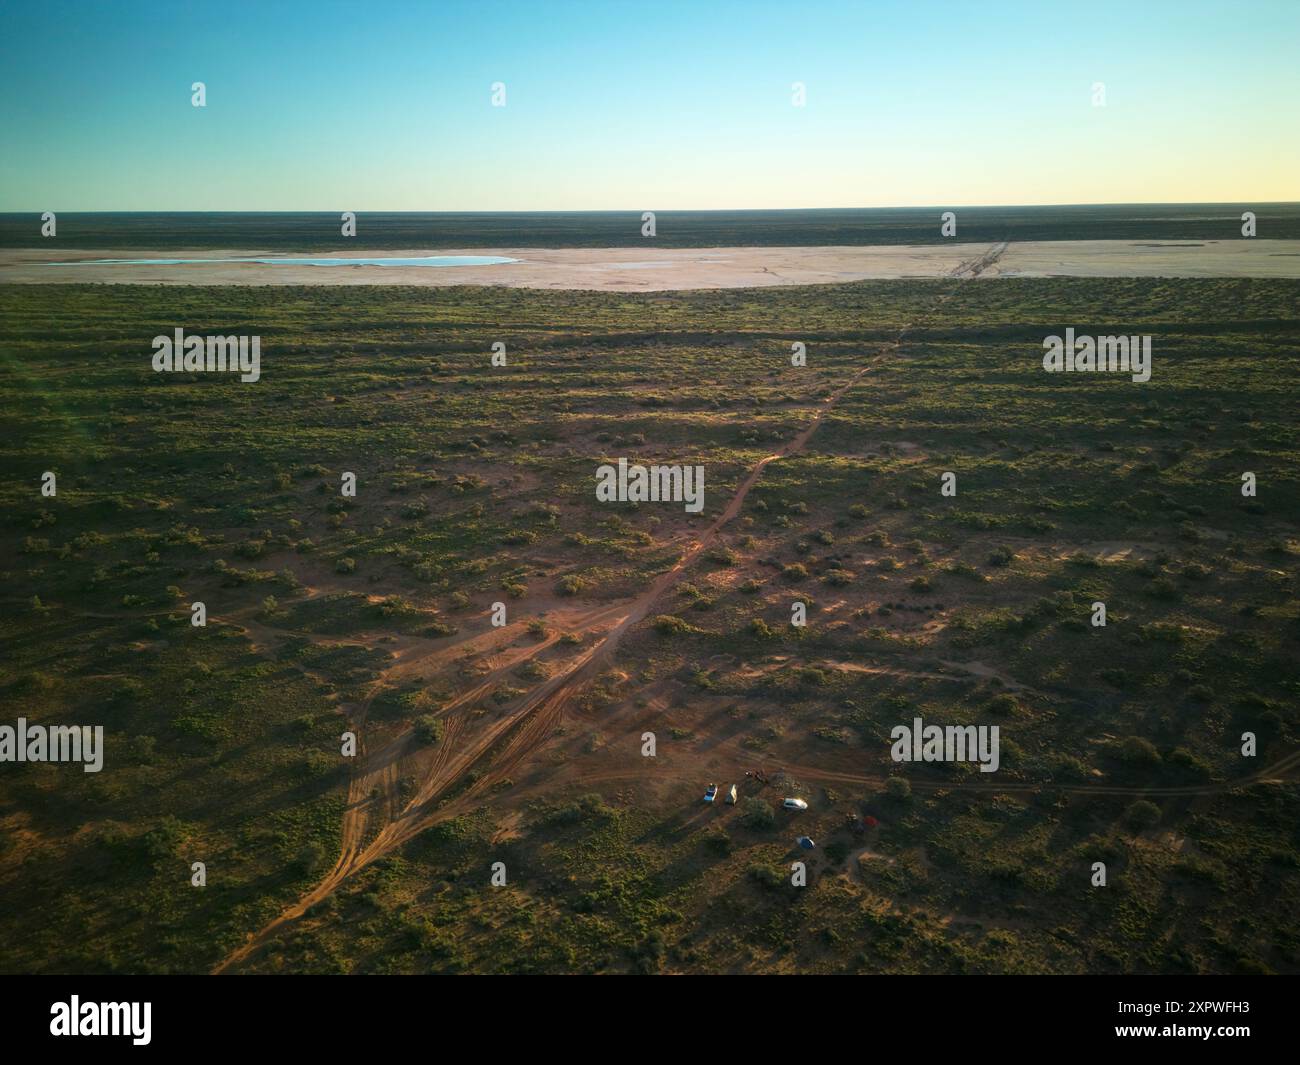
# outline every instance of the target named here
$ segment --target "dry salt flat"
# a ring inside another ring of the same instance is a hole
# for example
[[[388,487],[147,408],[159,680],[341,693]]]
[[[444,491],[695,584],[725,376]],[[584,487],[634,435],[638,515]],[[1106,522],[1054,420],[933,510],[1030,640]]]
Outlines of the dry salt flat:
[[[29,249],[0,251],[0,283],[93,283],[191,285],[495,285],[509,287],[614,291],[659,291],[836,283],[871,279],[944,277],[990,249],[988,244],[668,249],[639,246],[597,249],[422,249],[365,251],[284,262],[292,258],[254,250],[100,251]],[[1167,277],[1300,278],[1300,240],[1241,239],[1221,241],[1070,241],[1013,243],[981,277]],[[496,258],[507,261],[462,265],[403,262],[432,257]],[[317,265],[323,260],[369,259],[387,260],[389,264]],[[258,262],[220,261],[259,258]]]

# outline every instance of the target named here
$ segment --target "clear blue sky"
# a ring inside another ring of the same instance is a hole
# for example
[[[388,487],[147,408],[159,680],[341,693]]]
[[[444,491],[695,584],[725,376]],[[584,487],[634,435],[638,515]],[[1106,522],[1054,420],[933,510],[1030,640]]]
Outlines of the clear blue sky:
[[[1226,3],[1176,2],[762,2],[400,2],[72,2],[7,0],[0,10],[0,210],[520,210],[737,208],[1300,199],[1300,1]],[[190,106],[193,81],[207,83],[207,108]],[[807,107],[791,106],[791,82],[807,84]],[[505,82],[507,106],[491,107],[490,86]],[[1092,107],[1091,86],[1104,81],[1107,107]]]

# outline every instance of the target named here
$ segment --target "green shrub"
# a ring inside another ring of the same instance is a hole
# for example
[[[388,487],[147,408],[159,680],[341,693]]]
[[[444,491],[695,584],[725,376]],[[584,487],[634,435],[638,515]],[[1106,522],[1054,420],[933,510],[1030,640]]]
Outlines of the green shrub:
[[[1155,804],[1147,800],[1138,800],[1129,807],[1124,816],[1125,823],[1130,827],[1136,830],[1151,828],[1161,820],[1161,811]]]
[[[1128,764],[1137,765],[1155,765],[1160,763],[1162,759],[1158,751],[1150,741],[1142,737],[1130,736],[1112,745],[1117,757]]]
[[[294,864],[298,871],[304,875],[312,875],[322,867],[327,856],[324,848],[320,843],[310,842],[300,850]]]
[[[414,724],[414,732],[417,739],[422,745],[432,745],[440,742],[444,733],[444,723],[439,717],[429,714],[418,717]]]
[[[903,777],[893,776],[888,779],[885,786],[885,794],[895,800],[904,801],[910,799],[912,792],[910,781]]]
[[[733,845],[730,836],[720,827],[715,827],[704,834],[704,844],[706,848],[715,854],[725,857],[731,853]]]
[[[757,796],[752,796],[745,799],[741,806],[740,822],[746,827],[755,830],[761,830],[771,828],[775,823],[776,819],[775,812],[770,804]]]
[[[557,585],[557,590],[559,594],[567,596],[574,596],[578,595],[586,589],[586,583],[582,578],[575,574],[569,574],[560,579]]]

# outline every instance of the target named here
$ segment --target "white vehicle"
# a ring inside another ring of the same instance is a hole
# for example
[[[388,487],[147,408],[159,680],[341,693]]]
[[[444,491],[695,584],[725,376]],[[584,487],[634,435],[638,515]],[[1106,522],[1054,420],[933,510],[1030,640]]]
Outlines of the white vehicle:
[[[807,802],[801,798],[793,797],[788,797],[783,799],[782,807],[791,810],[806,810],[808,806]]]
[[[734,784],[729,787],[725,797],[725,803],[733,805],[737,803],[737,786]]]

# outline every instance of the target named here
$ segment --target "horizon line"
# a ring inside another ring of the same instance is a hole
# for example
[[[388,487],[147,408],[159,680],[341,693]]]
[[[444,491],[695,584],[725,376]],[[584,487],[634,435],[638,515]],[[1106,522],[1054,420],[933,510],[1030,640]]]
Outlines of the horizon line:
[[[1253,200],[1247,197],[1236,200],[1142,201],[1098,201],[1076,202],[974,204],[948,203],[897,205],[814,207],[744,207],[722,208],[666,207],[606,208],[521,208],[475,209],[440,208],[434,209],[341,208],[359,214],[426,214],[490,215],[499,214],[639,214],[645,211],[714,214],[745,212],[807,212],[972,209],[1108,207],[1208,207],[1249,205],[1300,206],[1300,200]],[[48,211],[79,214],[123,215],[216,214],[337,214],[340,208],[210,208],[206,209],[182,208],[163,210],[46,208],[0,209],[0,216],[38,214]]]

